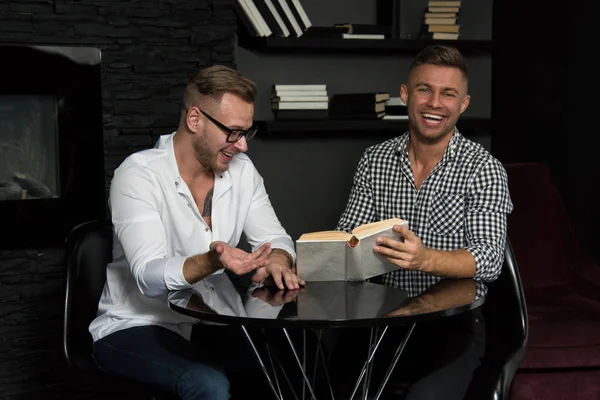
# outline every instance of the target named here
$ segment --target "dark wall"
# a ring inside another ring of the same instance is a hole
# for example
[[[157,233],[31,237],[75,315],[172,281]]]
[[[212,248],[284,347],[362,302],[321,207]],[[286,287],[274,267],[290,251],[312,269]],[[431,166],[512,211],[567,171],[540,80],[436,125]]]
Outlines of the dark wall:
[[[180,97],[188,75],[203,65],[219,64],[234,65],[234,54],[236,22],[231,0],[152,0],[136,1],[106,0],[73,2],[56,0],[42,2],[0,1],[0,44],[17,43],[25,44],[99,47],[102,51],[103,108],[105,166],[107,188],[115,167],[130,153],[153,145],[157,135],[171,132],[176,127]],[[94,389],[77,380],[72,380],[62,356],[61,339],[64,286],[64,269],[62,249],[52,248],[6,250],[0,252],[0,399],[51,398],[79,398]],[[0,59],[0,74],[3,64],[11,60]],[[45,72],[41,65],[40,74]]]
[[[567,56],[569,60],[566,73],[567,87],[565,94],[567,103],[561,131],[564,150],[564,170],[562,188],[577,232],[585,248],[594,258],[597,264],[600,265],[600,204],[600,166],[598,162],[597,145],[598,128],[587,118],[588,110],[592,110],[591,115],[595,115],[597,94],[600,90],[600,82],[597,78],[598,70],[597,66],[589,57],[590,49],[597,47],[596,30],[596,22],[586,6],[589,1],[578,1],[572,11]]]
[[[568,209],[575,230],[587,253],[600,265],[600,233],[597,228],[600,218],[600,172],[594,147],[597,131],[593,116],[597,107],[593,99],[599,88],[595,63],[591,61],[590,49],[594,48],[594,27],[589,11],[589,2],[581,0],[563,3],[558,7],[549,7],[547,2],[535,0],[524,6],[512,1],[494,1],[494,35],[492,105],[494,128],[492,140],[492,152],[504,162],[517,162],[538,161],[548,163]]]

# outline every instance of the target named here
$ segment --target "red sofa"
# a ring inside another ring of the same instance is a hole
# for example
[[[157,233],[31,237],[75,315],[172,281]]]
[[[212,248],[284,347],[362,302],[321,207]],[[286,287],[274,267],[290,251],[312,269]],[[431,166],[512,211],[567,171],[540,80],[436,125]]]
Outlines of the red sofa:
[[[577,240],[557,188],[553,183],[547,166],[540,163],[505,164],[508,175],[508,182],[514,210],[508,219],[508,233],[521,274],[529,320],[529,336],[525,355],[513,380],[510,395],[510,400],[533,399],[569,399],[600,400],[600,268],[584,252]]]

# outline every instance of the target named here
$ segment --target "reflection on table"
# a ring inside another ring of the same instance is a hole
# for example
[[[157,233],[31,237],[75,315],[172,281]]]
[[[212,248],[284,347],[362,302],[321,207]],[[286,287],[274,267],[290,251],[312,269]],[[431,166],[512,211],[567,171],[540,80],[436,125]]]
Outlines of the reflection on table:
[[[255,324],[266,326],[310,328],[361,326],[376,326],[406,324],[429,319],[437,319],[467,311],[483,304],[487,290],[484,284],[470,279],[444,279],[419,293],[368,282],[347,282],[341,281],[319,282],[308,282],[305,287],[297,291],[279,290],[274,286],[267,286],[252,284],[244,290],[235,287],[227,274],[215,274],[198,283],[191,289],[169,293],[169,305],[177,311],[205,321],[246,325]]]

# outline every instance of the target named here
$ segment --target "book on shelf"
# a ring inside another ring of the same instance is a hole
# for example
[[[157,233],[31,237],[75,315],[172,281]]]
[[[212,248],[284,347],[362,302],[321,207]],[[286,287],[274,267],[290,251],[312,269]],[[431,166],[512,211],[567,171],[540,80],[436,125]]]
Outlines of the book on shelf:
[[[300,0],[289,0],[289,6],[297,21],[300,23],[301,27],[304,31],[312,26],[312,24],[303,6],[302,5]]]
[[[251,13],[252,13],[258,22],[259,25],[263,36],[267,37],[272,35],[272,32],[270,28],[264,19],[262,15],[256,6],[254,2],[254,0],[241,0],[246,2],[249,8]]]
[[[356,228],[350,233],[339,231],[325,231],[305,233],[296,240],[297,264],[298,277],[306,281],[360,281],[389,272],[396,270],[398,267],[373,251],[377,237],[388,237],[401,240],[400,236],[392,230],[394,225],[408,225],[407,221],[398,218],[394,218],[362,225]]]
[[[426,18],[424,23],[426,24],[424,25],[456,25],[457,23],[457,18]]]
[[[390,92],[361,92],[359,93],[344,93],[334,94],[332,97],[332,102],[348,103],[349,102],[365,102],[370,103],[377,102],[386,101],[390,99]]]
[[[331,114],[341,114],[360,113],[385,112],[385,102],[334,102],[332,97],[329,108]]]
[[[390,115],[386,114],[383,118],[383,120],[408,120],[408,115]]]
[[[248,33],[252,36],[259,37],[264,36],[259,24],[247,5],[244,0],[238,0],[234,2],[234,9],[237,15],[239,20],[245,28]]]
[[[273,110],[327,110],[329,103],[326,101],[321,101],[319,102],[272,102],[271,105]]]
[[[460,25],[428,25],[427,28],[430,33],[440,32],[443,33],[459,33],[460,27]]]
[[[343,27],[332,27],[334,26],[320,27],[312,26],[304,32],[303,37],[329,38],[342,38],[343,33],[348,33],[348,29]]]
[[[256,6],[271,29],[274,35],[285,37],[290,37],[290,32],[288,28],[284,22],[281,16],[273,4],[272,0],[254,0],[256,5]]]
[[[426,12],[425,14],[425,18],[458,18],[458,13],[446,13],[430,12]]]
[[[305,96],[327,96],[328,94],[326,90],[275,90],[271,93],[273,97],[284,97]]]
[[[402,101],[400,97],[392,97],[386,102],[385,111],[386,115],[407,115],[408,110],[406,104]]]
[[[328,118],[328,110],[277,110],[274,112],[276,120],[323,120]]]
[[[428,9],[429,14],[430,13],[452,13],[456,14],[460,12],[460,7],[431,7],[431,5]]]
[[[390,97],[386,102],[386,107],[391,106],[406,106],[406,105],[399,96],[393,96],[395,97]]]
[[[462,5],[462,0],[431,0],[427,3],[429,7],[461,7]]]
[[[358,39],[377,40],[381,40],[385,39],[385,35],[381,34],[355,34],[345,33],[347,34],[342,34],[342,38],[345,39]]]
[[[323,102],[329,100],[328,96],[272,96],[271,98],[272,102],[304,102],[308,101],[315,102]]]
[[[363,113],[355,113],[333,114],[328,115],[330,118],[336,120],[374,120],[381,119],[387,114],[384,112],[367,112]]]
[[[273,84],[273,92],[290,91],[326,91],[326,84]]]
[[[391,26],[383,26],[368,24],[339,23],[334,25],[335,27],[344,28],[348,30],[346,33],[355,34],[376,34],[380,35],[382,34],[388,37],[391,36]]]
[[[440,32],[436,32],[432,34],[432,39],[437,40],[458,40],[459,36],[459,33],[448,33]]]
[[[297,37],[301,37],[304,32],[300,24],[296,19],[293,13],[288,4],[287,0],[272,0],[274,5],[288,27],[291,33],[293,31],[293,36]]]

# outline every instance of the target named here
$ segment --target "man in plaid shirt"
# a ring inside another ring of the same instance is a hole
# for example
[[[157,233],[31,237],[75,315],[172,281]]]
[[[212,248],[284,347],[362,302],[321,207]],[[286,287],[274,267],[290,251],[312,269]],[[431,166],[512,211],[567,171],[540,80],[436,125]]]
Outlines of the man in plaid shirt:
[[[471,277],[477,280],[492,281],[500,274],[506,238],[506,219],[512,208],[505,171],[502,165],[481,146],[463,137],[454,125],[469,104],[467,72],[463,58],[457,50],[439,45],[425,49],[417,56],[409,73],[409,82],[401,86],[401,98],[407,105],[409,120],[409,131],[398,137],[368,148],[358,164],[349,201],[336,229],[349,232],[358,225],[394,217],[408,220],[408,228],[399,226],[397,230],[404,242],[384,238],[374,250],[397,265],[399,269],[384,276],[384,282],[389,285],[422,290],[444,277],[462,278]]]
[[[408,220],[408,226],[395,226],[400,239],[378,238],[374,251],[398,266],[397,270],[383,275],[383,284],[406,289],[410,295],[416,295],[443,278],[473,278],[480,281],[493,281],[499,276],[504,256],[507,216],[512,210],[505,171],[502,165],[481,146],[463,137],[455,126],[459,117],[469,106],[467,68],[463,56],[453,47],[435,45],[424,49],[416,56],[409,71],[408,82],[401,85],[401,98],[408,108],[409,131],[398,137],[368,148],[358,165],[348,203],[336,229],[349,232],[358,225],[394,217]],[[411,359],[409,368],[400,379],[410,387],[404,395],[411,399],[462,399],[482,355],[485,336],[480,311],[449,321],[418,325],[413,335],[421,344],[412,348],[414,358],[423,360],[422,368]],[[450,355],[444,354],[449,345],[461,349]],[[429,366],[435,358],[435,367]]]

